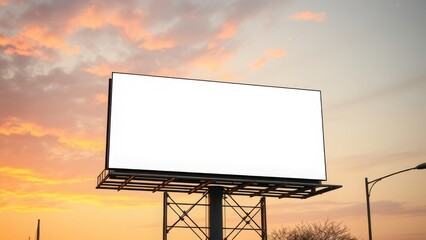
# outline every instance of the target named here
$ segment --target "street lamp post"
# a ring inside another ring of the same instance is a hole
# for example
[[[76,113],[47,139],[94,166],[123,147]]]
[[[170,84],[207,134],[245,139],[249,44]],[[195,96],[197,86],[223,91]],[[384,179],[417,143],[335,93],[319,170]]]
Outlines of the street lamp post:
[[[369,182],[367,176],[365,179],[366,199],[367,205],[368,227],[369,235],[369,240],[372,240],[372,229],[371,224],[370,205],[370,199],[371,191],[375,184],[380,181],[386,178],[405,172],[416,169],[418,170],[422,169],[426,169],[426,162],[415,166],[417,167],[410,168],[396,172],[392,173],[382,177],[376,179]],[[368,186],[371,184],[371,187]]]

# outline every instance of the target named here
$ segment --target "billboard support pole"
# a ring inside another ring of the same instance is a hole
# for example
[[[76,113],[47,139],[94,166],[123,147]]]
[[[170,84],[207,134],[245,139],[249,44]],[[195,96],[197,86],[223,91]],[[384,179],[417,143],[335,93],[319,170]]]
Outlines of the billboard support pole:
[[[163,199],[163,240],[167,240],[167,235],[168,231],[167,227],[167,214],[168,202],[167,204],[168,193],[166,192],[164,192]]]
[[[223,191],[224,191],[223,187],[219,187],[215,186],[216,187],[209,187],[208,193],[209,205],[209,240],[223,240],[223,201],[222,203],[223,197]]]
[[[267,240],[267,226],[266,209],[266,199],[267,198],[263,197],[261,199],[261,222],[262,236],[262,240]]]

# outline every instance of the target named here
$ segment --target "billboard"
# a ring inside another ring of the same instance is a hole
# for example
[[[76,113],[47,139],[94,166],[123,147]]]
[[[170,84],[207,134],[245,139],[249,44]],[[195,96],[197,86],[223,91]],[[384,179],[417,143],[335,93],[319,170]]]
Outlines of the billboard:
[[[326,180],[326,173],[322,116],[321,91],[201,80],[173,78],[123,73],[113,73],[110,81],[106,169],[142,170],[196,174],[217,174],[231,176],[265,177],[319,180]]]

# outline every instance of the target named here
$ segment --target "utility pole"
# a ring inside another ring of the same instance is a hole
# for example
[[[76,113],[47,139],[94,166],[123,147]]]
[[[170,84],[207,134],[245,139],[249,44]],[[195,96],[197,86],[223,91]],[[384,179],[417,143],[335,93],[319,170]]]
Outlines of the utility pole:
[[[36,240],[40,240],[40,219],[38,219],[37,230],[36,236]]]

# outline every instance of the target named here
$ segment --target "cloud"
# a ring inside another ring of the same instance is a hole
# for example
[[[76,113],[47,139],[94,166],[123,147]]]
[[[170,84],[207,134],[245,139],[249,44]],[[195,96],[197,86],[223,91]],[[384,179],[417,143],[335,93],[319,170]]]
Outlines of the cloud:
[[[152,38],[149,38],[143,43],[139,45],[139,48],[143,48],[147,50],[153,51],[158,50],[163,50],[172,48],[177,44],[171,39]]]
[[[266,62],[272,59],[280,58],[284,57],[286,53],[284,49],[280,48],[277,48],[273,49],[268,49],[264,51],[262,56],[256,59],[256,61],[252,64],[249,66],[253,69],[258,69],[262,67]]]
[[[35,170],[24,168],[4,167],[0,167],[0,176],[12,178],[19,181],[24,182],[38,184],[52,185],[67,184],[85,182],[90,181],[93,179],[91,178],[83,178],[79,177],[70,179],[51,179],[43,177],[41,177],[41,174],[34,171]]]
[[[0,125],[0,135],[10,136],[11,135],[29,135],[35,137],[40,137],[51,136],[56,137],[58,142],[68,147],[73,149],[94,152],[101,152],[104,148],[104,142],[100,140],[97,140],[85,138],[76,134],[76,136],[70,134],[65,130],[52,128],[48,128],[40,125],[36,123],[25,121],[17,117],[11,116],[2,120],[2,122]]]
[[[122,31],[123,35],[133,41],[137,41],[150,36],[150,34],[144,25],[145,14],[139,7],[132,10],[123,11],[119,8],[112,7],[104,2],[96,2],[91,4],[89,6],[68,19],[66,28],[68,33],[73,33],[81,29],[87,28],[95,30],[109,25],[116,27]]]
[[[0,199],[6,199],[6,201],[0,201],[0,211],[33,212],[37,211],[37,212],[45,210],[50,211],[63,211],[69,209],[72,204],[88,204],[102,207],[125,208],[142,208],[140,207],[149,208],[154,206],[157,204],[152,199],[143,199],[144,203],[142,207],[140,197],[136,197],[123,195],[99,194],[87,194],[67,192],[27,191],[12,191],[0,189]]]
[[[9,37],[0,34],[0,45],[3,49],[3,53],[7,55],[14,55],[30,57],[31,56],[35,57],[39,57],[45,60],[52,60],[53,56],[42,49],[37,42],[31,39],[28,39],[21,36]]]
[[[119,63],[115,63],[105,64],[106,63],[102,64],[96,65],[89,67],[83,68],[84,71],[99,77],[106,77],[110,78],[113,71],[114,72],[126,72],[130,69],[129,68],[121,66],[120,65]]]
[[[308,11],[304,11],[302,12],[298,12],[293,14],[288,17],[291,19],[297,21],[310,21],[318,23],[324,22],[326,20],[327,16],[325,12],[316,12]]]
[[[63,130],[48,128],[46,128],[38,124],[24,121],[17,117],[11,116],[4,119],[0,125],[0,135],[7,135],[5,136],[14,135],[30,135],[36,137],[43,137],[47,135],[59,136],[63,134]]]
[[[0,6],[7,6],[8,4],[8,0],[0,0]]]
[[[95,104],[104,104],[108,103],[108,98],[107,94],[103,93],[98,93],[100,94],[96,94],[95,97],[94,102],[95,100]]]
[[[400,81],[396,82],[392,84],[389,84],[384,87],[379,88],[372,91],[363,93],[358,95],[352,99],[342,102],[336,104],[332,106],[326,110],[331,110],[332,113],[335,110],[347,109],[350,106],[369,103],[373,101],[382,100],[380,99],[394,97],[398,95],[405,94],[414,89],[418,89],[426,87],[426,76],[421,77],[413,78]]]
[[[270,206],[271,212],[268,217],[273,221],[279,222],[283,215],[287,221],[292,222],[297,222],[303,219],[317,220],[321,220],[325,218],[337,219],[358,218],[365,216],[366,206],[364,202],[350,202],[328,201],[316,201],[318,202],[300,203],[287,203],[284,208],[282,204],[278,204]],[[424,216],[426,213],[426,206],[407,206],[400,202],[390,201],[377,201],[375,202],[371,202],[371,206],[376,216],[401,217]]]
[[[227,22],[222,25],[220,30],[218,34],[216,36],[217,39],[225,40],[230,39],[235,36],[237,32],[238,24],[234,22]]]
[[[197,56],[196,56],[191,60],[189,62],[189,67],[194,67],[203,68],[212,71],[217,71],[221,69],[226,63],[226,62],[230,60],[234,54],[233,53],[228,51],[224,48],[215,48],[201,53]]]
[[[382,168],[384,164],[390,165],[399,163],[403,162],[410,166],[409,162],[412,163],[414,167],[418,160],[426,157],[426,151],[399,151],[397,152],[391,152],[384,154],[363,154],[336,158],[334,162],[335,167],[350,169],[354,172],[362,172],[376,168]]]
[[[79,46],[69,47],[67,43],[60,37],[56,34],[52,32],[46,27],[31,26],[26,28],[22,29],[20,33],[12,37],[8,37],[4,35],[0,35],[0,47],[2,47],[5,54],[9,55],[13,55],[38,57],[44,60],[50,61],[54,59],[54,54],[51,50],[58,50],[61,54],[68,55],[73,55],[78,54],[80,50]]]

